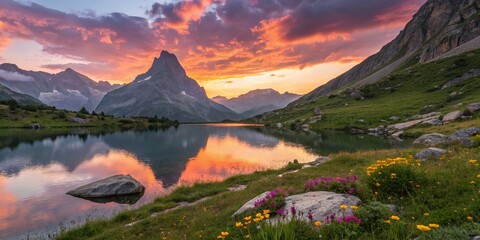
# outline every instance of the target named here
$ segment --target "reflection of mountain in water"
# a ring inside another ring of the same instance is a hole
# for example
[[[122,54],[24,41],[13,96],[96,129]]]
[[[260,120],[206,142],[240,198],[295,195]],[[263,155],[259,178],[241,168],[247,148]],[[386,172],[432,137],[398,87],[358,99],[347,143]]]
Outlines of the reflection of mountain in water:
[[[236,138],[240,141],[245,143],[253,147],[267,147],[272,148],[278,145],[279,139],[275,137],[256,131],[250,128],[240,127],[215,127],[209,126],[211,134],[221,138],[225,138],[227,136],[231,136]]]
[[[84,161],[91,159],[94,155],[108,152],[109,146],[104,143],[97,137],[90,136],[84,140],[81,136],[67,135],[68,136],[53,138],[47,138],[30,143],[21,143],[13,150],[9,148],[0,149],[0,172],[4,172],[10,175],[15,174],[25,167],[30,166],[45,166],[55,162],[60,163],[66,167],[69,171],[73,171],[76,167]]]
[[[392,144],[384,139],[368,135],[364,136],[347,134],[339,131],[331,131],[309,132],[293,131],[289,130],[260,127],[254,127],[255,131],[267,135],[272,136],[290,143],[299,144],[321,155],[326,155],[337,152],[346,151],[350,152],[358,150],[367,150],[384,149],[392,147]]]
[[[139,160],[148,164],[154,172],[157,179],[162,181],[164,186],[169,186],[176,183],[184,169],[186,164],[189,160],[197,155],[201,148],[205,147],[209,136],[209,129],[203,127],[199,127],[192,129],[191,127],[182,125],[176,129],[171,128],[164,131],[160,130],[154,131],[136,132],[132,131],[122,132],[106,135],[102,139],[111,147],[117,149],[126,151],[132,154]]]

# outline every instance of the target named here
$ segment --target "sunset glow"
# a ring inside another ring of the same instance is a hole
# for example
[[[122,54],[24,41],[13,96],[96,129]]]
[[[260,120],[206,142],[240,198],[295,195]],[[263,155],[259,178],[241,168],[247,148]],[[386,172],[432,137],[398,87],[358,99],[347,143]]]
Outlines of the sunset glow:
[[[253,89],[275,86],[275,90],[306,93],[355,65],[394,38],[425,0],[396,0],[392,1],[374,0],[360,1],[348,0],[336,1],[332,0],[322,1],[210,0],[116,1],[106,0],[98,4],[94,1],[63,2],[48,0],[6,0],[0,2],[0,61],[14,63],[25,69],[58,72],[70,67],[96,80],[107,80],[113,83],[127,83],[149,68],[153,58],[158,57],[161,50],[167,50],[176,54],[189,75],[205,87],[209,96],[221,95],[232,97]]]

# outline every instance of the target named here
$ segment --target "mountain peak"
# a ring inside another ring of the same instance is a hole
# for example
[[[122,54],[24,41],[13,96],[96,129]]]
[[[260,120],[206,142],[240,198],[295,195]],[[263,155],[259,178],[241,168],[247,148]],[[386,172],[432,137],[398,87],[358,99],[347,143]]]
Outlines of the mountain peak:
[[[153,75],[157,74],[161,72],[172,73],[175,75],[179,75],[186,76],[186,73],[175,55],[167,51],[162,51],[159,58],[154,58],[154,60],[151,67],[147,72],[149,75]]]
[[[0,68],[7,71],[18,71],[19,69],[19,68],[16,64],[8,63],[4,63],[0,65]]]

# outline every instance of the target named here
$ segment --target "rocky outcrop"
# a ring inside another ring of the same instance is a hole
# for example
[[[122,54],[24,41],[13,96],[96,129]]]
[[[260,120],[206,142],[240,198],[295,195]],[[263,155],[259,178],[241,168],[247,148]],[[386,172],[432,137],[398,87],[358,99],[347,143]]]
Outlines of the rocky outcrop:
[[[337,90],[347,87],[353,83],[360,82],[370,76],[375,76],[375,79],[369,79],[369,81],[364,81],[365,84],[370,84],[381,79],[389,74],[402,65],[402,63],[414,57],[418,58],[420,62],[426,62],[442,55],[474,39],[480,35],[480,25],[479,16],[480,2],[472,0],[428,0],[395,39],[386,45],[376,54],[371,56],[345,73],[323,85],[291,104],[292,106],[313,100],[319,97],[327,95]],[[355,87],[362,86],[361,84]]]
[[[480,102],[476,102],[478,103],[474,103],[467,105],[467,109],[471,112],[475,112],[480,110]]]
[[[308,213],[310,212],[314,220],[318,220],[322,221],[332,214],[334,214],[338,217],[342,216],[342,212],[341,205],[347,205],[348,207],[345,213],[346,216],[353,214],[353,210],[348,206],[356,206],[362,202],[358,197],[346,194],[339,194],[331,192],[321,191],[315,192],[307,192],[307,193],[289,196],[285,200],[285,210],[289,212],[286,213],[286,218],[290,218],[293,216],[292,211],[293,207],[297,213],[303,213],[303,215],[297,214],[297,217],[302,218],[306,221],[308,221]]]
[[[414,144],[420,145],[431,146],[431,147],[441,145],[448,145],[455,144],[460,145],[466,147],[471,147],[474,145],[474,141],[469,138],[480,133],[480,129],[476,127],[471,128],[463,129],[456,132],[450,135],[446,135],[438,133],[426,134],[421,136],[414,141]]]
[[[99,198],[119,196],[134,194],[140,194],[146,189],[143,185],[135,179],[129,175],[116,175],[82,186],[77,188],[66,193],[66,194],[71,195],[76,197],[87,198]]]
[[[288,196],[285,200],[284,214],[286,218],[290,218],[293,216],[292,212],[293,208],[297,215],[295,216],[308,220],[308,213],[310,212],[314,220],[318,220],[322,221],[333,213],[337,216],[342,216],[342,211],[340,207],[342,205],[352,206],[360,204],[361,200],[357,197],[346,194],[339,194],[332,192],[318,191],[316,192],[309,192],[301,194]],[[268,191],[252,199],[242,206],[234,215],[240,214],[255,207],[255,202],[264,198],[268,195]],[[345,214],[348,215],[353,215],[352,209],[347,208]]]
[[[420,145],[431,146],[435,146],[446,143],[448,140],[448,136],[438,133],[434,133],[430,134],[425,134],[421,136],[414,141],[414,144]]]
[[[415,156],[416,158],[421,160],[424,161],[431,159],[440,157],[440,156],[445,154],[449,152],[448,151],[443,149],[437,148],[429,148],[417,153]]]
[[[448,122],[458,120],[462,115],[463,114],[459,111],[453,111],[455,112],[451,112],[445,115],[442,120],[444,122]]]
[[[461,76],[450,81],[449,81],[442,86],[442,90],[443,89],[450,87],[455,86],[464,82],[465,81],[470,79],[476,77],[480,76],[480,69],[471,69],[471,70]]]

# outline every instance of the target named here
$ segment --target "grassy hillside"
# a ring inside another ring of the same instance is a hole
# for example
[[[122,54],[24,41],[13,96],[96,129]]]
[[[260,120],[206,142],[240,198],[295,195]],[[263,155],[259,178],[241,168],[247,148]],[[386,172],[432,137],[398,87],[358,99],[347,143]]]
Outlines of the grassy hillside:
[[[0,128],[32,128],[32,124],[39,124],[41,128],[76,127],[148,127],[177,125],[178,122],[166,119],[137,117],[133,118],[126,118],[116,117],[99,114],[80,113],[56,109],[51,107],[47,107],[42,105],[25,105],[25,106],[9,103],[11,102],[0,103]]]
[[[199,184],[191,187],[183,187],[175,190],[170,196],[159,198],[153,203],[145,205],[139,209],[121,213],[109,220],[92,221],[77,229],[62,233],[58,239],[216,239],[221,232],[228,232],[226,239],[247,239],[236,225],[236,221],[243,221],[242,216],[233,219],[232,214],[246,202],[260,193],[282,187],[287,188],[294,187],[300,191],[304,189],[304,183],[309,179],[325,176],[359,176],[358,191],[355,195],[360,197],[363,202],[358,207],[359,215],[363,216],[361,221],[378,224],[376,228],[370,228],[366,225],[339,225],[323,223],[322,227],[316,228],[313,223],[294,222],[294,227],[280,225],[273,230],[261,222],[253,225],[250,229],[251,239],[282,239],[284,238],[261,237],[269,231],[279,233],[283,231],[295,232],[295,238],[286,239],[417,239],[467,239],[480,234],[480,206],[478,187],[480,169],[476,160],[480,153],[480,148],[468,149],[450,148],[451,154],[441,158],[417,165],[393,165],[383,169],[389,178],[377,181],[382,182],[381,188],[371,183],[366,169],[380,159],[402,157],[408,158],[419,149],[370,151],[353,153],[341,153],[332,156],[333,160],[317,167],[305,168],[295,173],[287,174],[280,178],[278,174],[301,167],[294,164],[280,170],[272,170],[241,176],[233,177],[223,182]],[[371,208],[376,202],[391,203],[398,206],[397,215],[401,220],[390,225],[385,222],[393,213],[383,213],[377,216]],[[410,181],[412,176],[420,176],[421,182],[407,196],[391,197],[400,188],[394,185],[396,181]],[[173,207],[182,202],[194,202],[207,196],[211,197],[196,204],[152,216],[150,215]],[[436,223],[441,227],[425,233],[417,229],[416,225],[427,225]],[[237,184],[246,184],[247,189],[236,192],[230,192],[226,189]],[[397,172],[397,177],[391,180],[389,171]],[[134,226],[124,226],[135,221]],[[368,216],[370,210],[373,215]],[[260,230],[255,226],[261,226]]]
[[[471,78],[461,84],[444,89],[439,89],[439,87],[471,70],[480,68],[480,49],[471,52],[438,61],[410,66],[412,61],[406,63],[398,70],[374,84],[365,86],[360,89],[366,99],[358,100],[351,97],[351,90],[345,89],[330,95],[319,98],[309,102],[257,116],[251,119],[252,121],[273,124],[281,123],[288,128],[292,123],[300,124],[307,123],[314,129],[325,129],[366,128],[406,121],[408,117],[426,112],[423,108],[427,105],[436,105],[427,111],[437,111],[444,114],[456,110],[465,110],[465,106],[469,103],[480,101],[480,77]],[[314,116],[314,110],[318,106],[325,114],[322,120],[310,124],[308,119]],[[389,119],[393,116],[401,117],[397,122]],[[480,122],[477,115],[471,122],[476,123]]]

